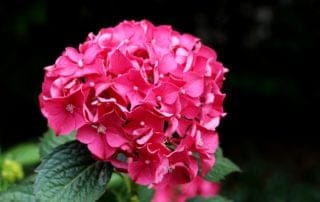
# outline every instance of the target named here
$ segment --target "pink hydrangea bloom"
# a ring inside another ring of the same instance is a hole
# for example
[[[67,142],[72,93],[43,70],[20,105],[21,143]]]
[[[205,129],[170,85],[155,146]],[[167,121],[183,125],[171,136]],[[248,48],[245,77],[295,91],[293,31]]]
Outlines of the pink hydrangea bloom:
[[[216,129],[221,118],[225,115],[222,104],[225,96],[221,91],[224,75],[227,70],[217,59],[217,55],[215,51],[201,43],[200,39],[189,34],[181,34],[167,25],[156,26],[146,20],[140,21],[123,21],[118,26],[101,29],[97,35],[90,33],[85,41],[76,48],[68,47],[56,61],[53,65],[46,67],[42,91],[39,97],[42,114],[48,119],[49,126],[59,135],[64,135],[76,130],[76,138],[86,145],[95,158],[112,163],[114,167],[121,171],[126,172],[139,184],[148,185],[157,189],[154,202],[163,196],[161,190],[179,185],[181,193],[187,197],[199,194],[206,196],[216,194],[217,185],[205,181],[199,176],[204,176],[212,167],[215,162],[214,153],[219,143]]]
[[[205,198],[213,197],[214,196],[218,194],[220,189],[220,185],[216,183],[212,182],[210,182],[198,176],[197,176],[190,182],[185,184],[177,185],[174,186],[168,185],[164,187],[156,187],[155,189],[155,193],[153,197],[152,202],[184,202],[191,198],[195,197],[199,195]]]

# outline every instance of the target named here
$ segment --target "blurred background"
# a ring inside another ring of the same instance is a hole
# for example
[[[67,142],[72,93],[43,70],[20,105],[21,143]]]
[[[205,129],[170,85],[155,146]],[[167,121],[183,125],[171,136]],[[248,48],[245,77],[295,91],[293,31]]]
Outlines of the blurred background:
[[[148,19],[157,25],[168,24],[180,32],[187,32],[200,37],[204,43],[218,51],[218,58],[230,71],[226,76],[224,91],[227,95],[225,102],[225,109],[228,114],[222,121],[219,127],[221,145],[226,156],[238,164],[244,171],[240,174],[234,174],[227,179],[223,185],[223,193],[236,201],[320,201],[320,161],[319,140],[320,90],[318,70],[319,64],[320,26],[320,0],[255,0],[231,1],[226,0],[177,2],[175,6],[172,1],[166,0],[144,1],[79,1],[68,4],[64,1],[26,1],[12,0],[0,2],[0,36],[1,40],[0,69],[1,102],[0,143],[2,150],[21,142],[29,140],[37,140],[47,128],[46,121],[40,114],[37,97],[39,93],[44,74],[43,67],[52,64],[66,46],[76,46],[85,39],[89,32],[97,33],[101,27],[114,26],[124,19],[135,20]]]

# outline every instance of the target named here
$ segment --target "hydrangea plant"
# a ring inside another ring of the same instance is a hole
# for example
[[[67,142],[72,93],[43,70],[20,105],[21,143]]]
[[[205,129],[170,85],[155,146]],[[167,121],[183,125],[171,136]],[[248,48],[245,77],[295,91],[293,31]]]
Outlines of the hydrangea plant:
[[[90,33],[85,41],[77,48],[67,47],[52,65],[45,67],[45,75],[39,100],[42,114],[47,118],[49,126],[52,130],[43,137],[40,146],[42,160],[36,172],[32,193],[35,201],[151,201],[155,202],[219,200],[223,202],[223,197],[217,197],[220,189],[220,181],[228,174],[240,169],[223,155],[219,147],[219,137],[216,129],[225,113],[222,108],[225,95],[221,91],[224,75],[228,71],[217,59],[217,55],[215,51],[202,43],[200,39],[190,34],[181,34],[168,25],[156,26],[146,20],[141,21],[124,21],[114,27],[103,28],[96,34]]]

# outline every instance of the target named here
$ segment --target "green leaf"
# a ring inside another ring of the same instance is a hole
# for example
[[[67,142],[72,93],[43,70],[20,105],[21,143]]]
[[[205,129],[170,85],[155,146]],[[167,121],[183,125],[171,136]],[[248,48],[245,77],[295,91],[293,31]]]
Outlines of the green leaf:
[[[111,201],[114,202],[125,202],[130,201],[131,193],[130,186],[130,182],[127,181],[129,180],[128,177],[126,175],[115,172],[113,172],[110,180],[107,186],[107,190],[104,194],[98,201],[99,202]]]
[[[154,194],[154,190],[153,189],[149,189],[148,187],[140,185],[138,185],[137,191],[139,200],[141,201],[139,202],[150,202]]]
[[[0,192],[0,201],[11,202],[36,202],[35,197],[33,193],[33,188],[34,176],[31,176],[20,183],[11,187],[7,190],[4,192]]]
[[[232,202],[232,200],[230,200],[222,196],[219,195],[211,198],[204,198],[199,196],[188,200],[188,202]]]
[[[120,195],[115,192],[111,190],[106,190],[106,192],[101,196],[97,202],[109,202],[107,201],[114,202],[127,202],[127,200],[123,200]]]
[[[57,137],[52,129],[49,129],[43,136],[40,140],[40,143],[39,147],[40,151],[40,155],[42,158],[49,154],[54,148],[67,142],[71,141],[75,139],[75,133],[73,132],[68,135],[58,136]]]
[[[221,148],[218,148],[215,154],[216,160],[214,167],[211,169],[205,177],[205,179],[210,180],[208,181],[218,182],[224,179],[225,179],[226,176],[234,172],[241,172],[241,169],[234,163],[230,160],[224,157],[222,152]]]
[[[107,184],[110,179],[113,169],[109,163],[101,162],[94,160],[84,144],[82,144],[77,141],[72,141],[56,147],[49,155],[47,155],[44,159],[36,171],[38,174],[35,183],[34,190],[37,201],[54,202],[70,202],[74,201],[79,202],[88,202],[95,201],[100,198],[105,191]]]
[[[25,166],[33,165],[39,162],[40,161],[39,150],[38,145],[34,143],[24,143],[13,147],[4,153],[3,156],[4,159],[10,159],[16,161],[22,165]]]

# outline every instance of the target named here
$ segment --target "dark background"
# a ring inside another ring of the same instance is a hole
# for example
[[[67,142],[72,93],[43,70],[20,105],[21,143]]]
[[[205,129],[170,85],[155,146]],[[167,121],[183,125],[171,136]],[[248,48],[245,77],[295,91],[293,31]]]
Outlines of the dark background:
[[[172,1],[165,0],[147,1],[132,1],[128,2],[120,0],[106,1],[77,1],[70,5],[65,1],[24,1],[13,0],[6,2],[0,1],[0,66],[1,106],[0,145],[4,148],[31,139],[37,139],[47,128],[46,121],[40,113],[37,100],[44,74],[43,67],[52,64],[66,46],[76,46],[85,39],[89,32],[97,33],[101,27],[114,26],[124,19],[140,20],[145,18],[157,25],[168,24],[180,32],[187,32],[200,37],[204,43],[218,51],[218,58],[230,71],[226,76],[224,91],[227,95],[225,102],[225,109],[228,114],[223,120],[219,129],[221,140],[221,145],[227,156],[241,166],[243,173],[230,176],[223,186],[223,192],[237,201],[320,201],[320,176],[319,130],[320,79],[316,72],[319,67],[320,23],[320,2],[316,0],[299,0],[229,1],[225,0],[213,1],[177,1],[175,6]]]

